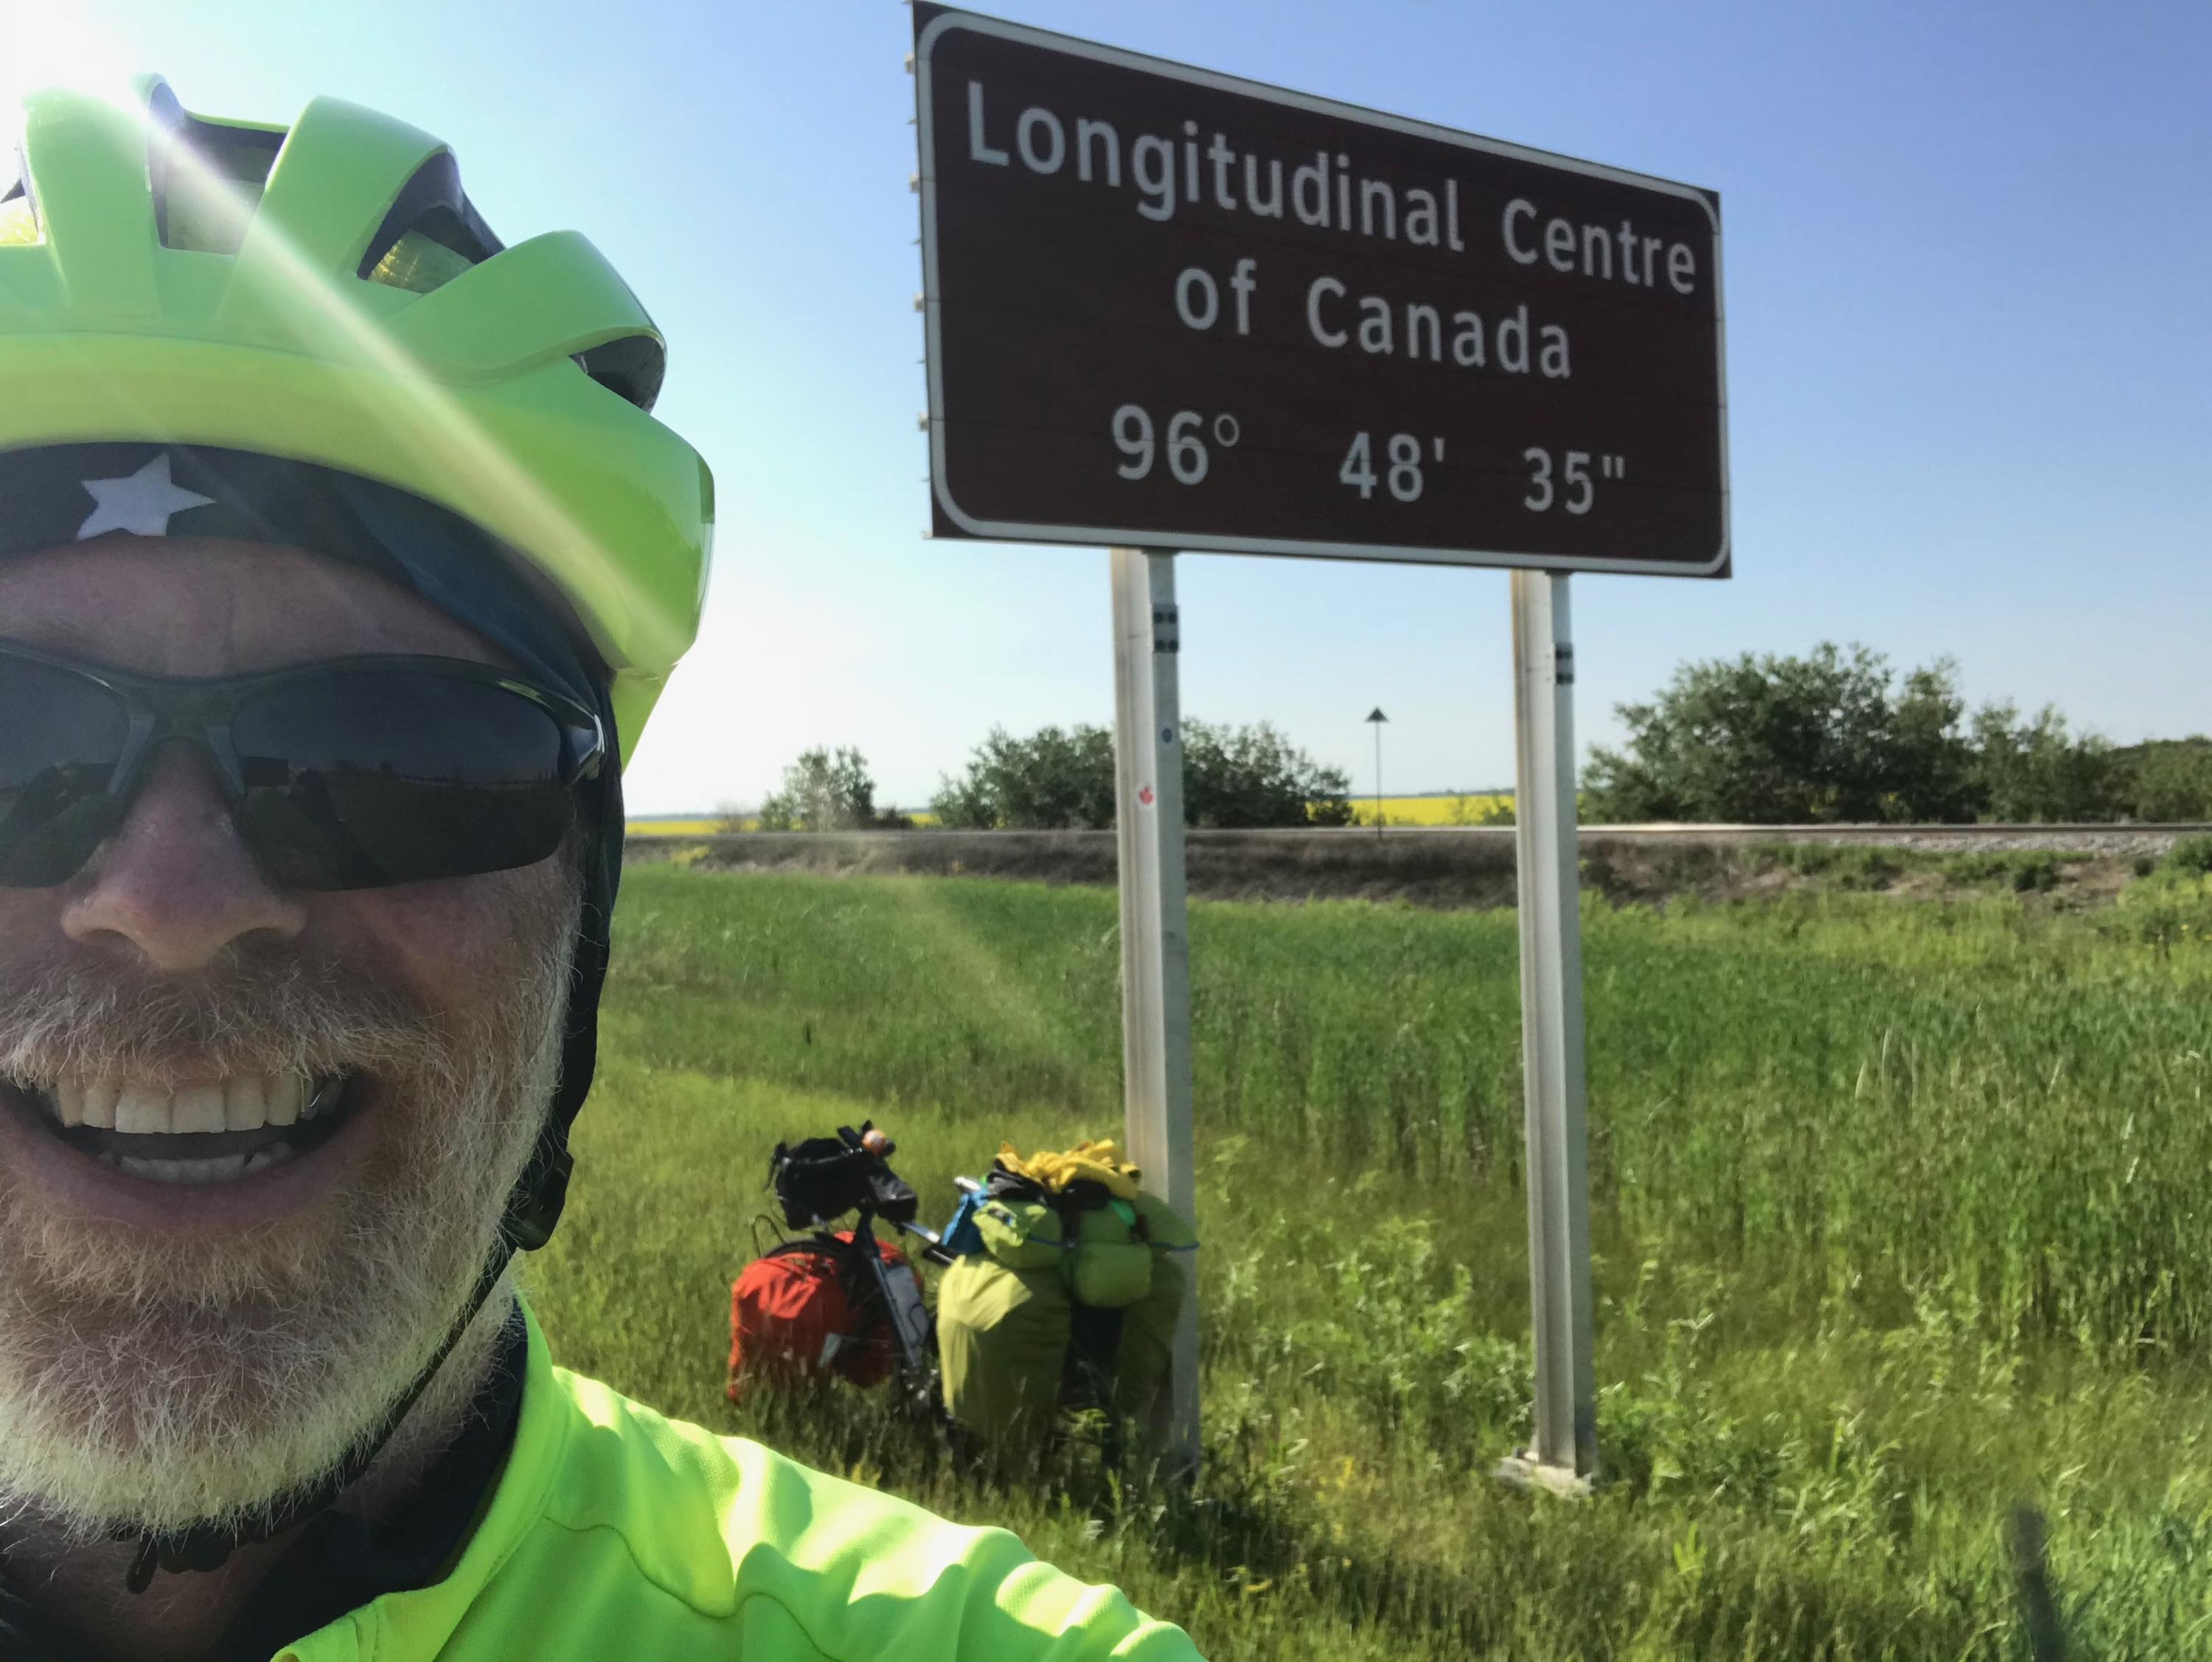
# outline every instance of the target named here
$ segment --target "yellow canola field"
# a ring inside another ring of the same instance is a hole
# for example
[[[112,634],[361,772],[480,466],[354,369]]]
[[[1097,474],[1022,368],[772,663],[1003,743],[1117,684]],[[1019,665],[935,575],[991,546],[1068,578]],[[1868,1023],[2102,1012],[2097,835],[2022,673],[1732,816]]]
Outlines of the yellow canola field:
[[[631,837],[691,837],[721,834],[726,830],[727,822],[720,817],[706,817],[631,819],[627,823],[627,834]],[[924,811],[910,816],[917,827],[927,827],[934,824],[934,816]],[[747,815],[738,822],[738,828],[747,831],[758,830],[758,817]]]
[[[1514,801],[1510,792],[1453,795],[1384,796],[1381,803],[1384,825],[1413,827],[1506,824]],[[717,834],[726,822],[714,816],[633,819],[628,824],[628,833],[634,837],[691,837]],[[1371,826],[1375,824],[1376,801],[1372,797],[1352,799],[1357,824]],[[933,816],[925,812],[912,815],[916,826],[925,828],[933,824]],[[744,830],[757,829],[757,819],[748,816],[742,823]]]
[[[1443,827],[1507,823],[1515,801],[1511,793],[1468,794],[1382,797],[1380,801],[1385,825]],[[1350,799],[1359,825],[1375,825],[1376,798],[1354,795]]]

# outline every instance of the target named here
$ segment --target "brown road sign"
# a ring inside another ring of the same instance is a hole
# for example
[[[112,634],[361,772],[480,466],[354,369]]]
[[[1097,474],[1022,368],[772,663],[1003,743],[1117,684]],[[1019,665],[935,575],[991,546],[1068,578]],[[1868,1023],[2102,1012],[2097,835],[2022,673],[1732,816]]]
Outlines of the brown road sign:
[[[1285,91],[952,9],[915,5],[933,523],[941,536],[1692,575],[1726,575],[1729,559],[1718,200],[1716,193]]]

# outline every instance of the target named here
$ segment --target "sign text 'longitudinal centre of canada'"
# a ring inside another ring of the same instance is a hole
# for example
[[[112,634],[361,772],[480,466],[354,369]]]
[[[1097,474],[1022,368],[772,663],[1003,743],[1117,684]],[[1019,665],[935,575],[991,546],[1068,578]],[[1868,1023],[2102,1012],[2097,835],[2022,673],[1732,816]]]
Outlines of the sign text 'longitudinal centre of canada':
[[[1729,549],[1717,198],[1711,192],[1430,127],[925,4],[915,7],[935,525],[943,535],[1705,575],[1726,570]]]

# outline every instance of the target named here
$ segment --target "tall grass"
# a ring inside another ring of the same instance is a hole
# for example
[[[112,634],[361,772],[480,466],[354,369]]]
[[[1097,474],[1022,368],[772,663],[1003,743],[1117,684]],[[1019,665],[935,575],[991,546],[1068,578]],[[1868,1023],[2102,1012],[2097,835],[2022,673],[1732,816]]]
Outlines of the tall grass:
[[[1616,911],[1593,904],[1585,918],[1593,1186],[1626,1223],[1731,1259],[1812,1269],[1835,1284],[1948,1273],[1975,1289],[1994,1322],[2196,1346],[2212,1334],[2212,1231],[2201,1227],[2203,1175],[2212,1171],[2212,953],[2160,952],[2069,917],[2039,917],[2001,899],[1923,906],[1826,895],[1747,906]],[[749,882],[644,871],[632,885],[611,1038],[626,1053],[653,1056],[658,1032],[687,1034],[686,1054],[705,1070],[832,1090],[884,1105],[946,1105],[982,1115],[1050,1105],[1084,1125],[1118,1111],[1120,1049],[1115,900],[1109,893],[957,882]],[[1292,908],[1200,905],[1191,924],[1198,1122],[1332,1162],[1371,1163],[1455,1183],[1518,1182],[1522,1139],[1515,922],[1511,916],[1327,903]],[[650,994],[651,1015],[620,993]]]
[[[537,1270],[540,1305],[564,1359],[674,1410],[906,1489],[957,1515],[1012,1522],[1043,1552],[1192,1627],[1212,1657],[2025,1657],[1999,1526],[2019,1496],[2048,1507],[2063,1608],[2081,1655],[2212,1657],[2212,1478],[2192,1458],[2212,1396],[2199,1373],[2212,1334],[2212,1253],[2199,1200],[2212,1160],[2204,1101],[2212,988],[2202,879],[2163,874],[2096,918],[2028,910],[2009,897],[1934,904],[1848,894],[1585,914],[1602,1443],[1610,1481],[1589,1506],[1531,1504],[1486,1476],[1525,1429],[1528,1375],[1513,918],[1339,904],[1193,908],[1208,1470],[1195,1499],[1131,1495],[1073,1474],[1061,1494],[990,1488],[929,1457],[856,1393],[738,1414],[720,1397],[726,1300],[775,1138],[872,1114],[902,1138],[902,1171],[932,1197],[996,1148],[1112,1131],[1119,1118],[1118,945],[1111,892],[952,880],[820,880],[642,870],[631,873],[608,1009],[604,1084],[584,1122],[573,1215]]]

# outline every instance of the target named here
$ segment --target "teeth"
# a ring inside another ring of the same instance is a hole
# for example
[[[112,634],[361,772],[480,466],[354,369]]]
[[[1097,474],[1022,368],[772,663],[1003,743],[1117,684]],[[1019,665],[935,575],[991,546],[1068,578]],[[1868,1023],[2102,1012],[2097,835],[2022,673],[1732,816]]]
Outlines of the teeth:
[[[255,1131],[268,1127],[287,1127],[329,1111],[339,1097],[333,1081],[319,1092],[304,1075],[288,1074],[184,1085],[173,1090],[149,1085],[64,1079],[38,1095],[60,1124],[106,1129],[126,1135],[178,1135]]]
[[[292,1151],[280,1146],[244,1154],[201,1160],[157,1160],[110,1154],[101,1156],[106,1163],[128,1175],[145,1181],[185,1184],[206,1184],[235,1180],[292,1157]]]
[[[300,1075],[288,1074],[270,1078],[266,1088],[266,1123],[274,1126],[289,1126],[297,1123],[305,1098],[307,1081]]]
[[[231,1131],[257,1130],[268,1123],[264,1082],[258,1076],[228,1081],[225,1093],[225,1129]]]
[[[225,1087],[218,1083],[183,1087],[173,1093],[169,1107],[170,1130],[174,1133],[210,1133],[225,1131],[227,1123]]]
[[[84,1086],[82,1090],[82,1123],[88,1127],[111,1129],[115,1128],[118,1095],[118,1087],[110,1083],[96,1082]],[[70,1087],[65,1082],[62,1088],[65,1096]]]
[[[118,1133],[143,1135],[167,1134],[171,1129],[170,1106],[171,1093],[155,1087],[143,1086],[125,1086],[122,1090],[116,1105],[114,1128]]]

